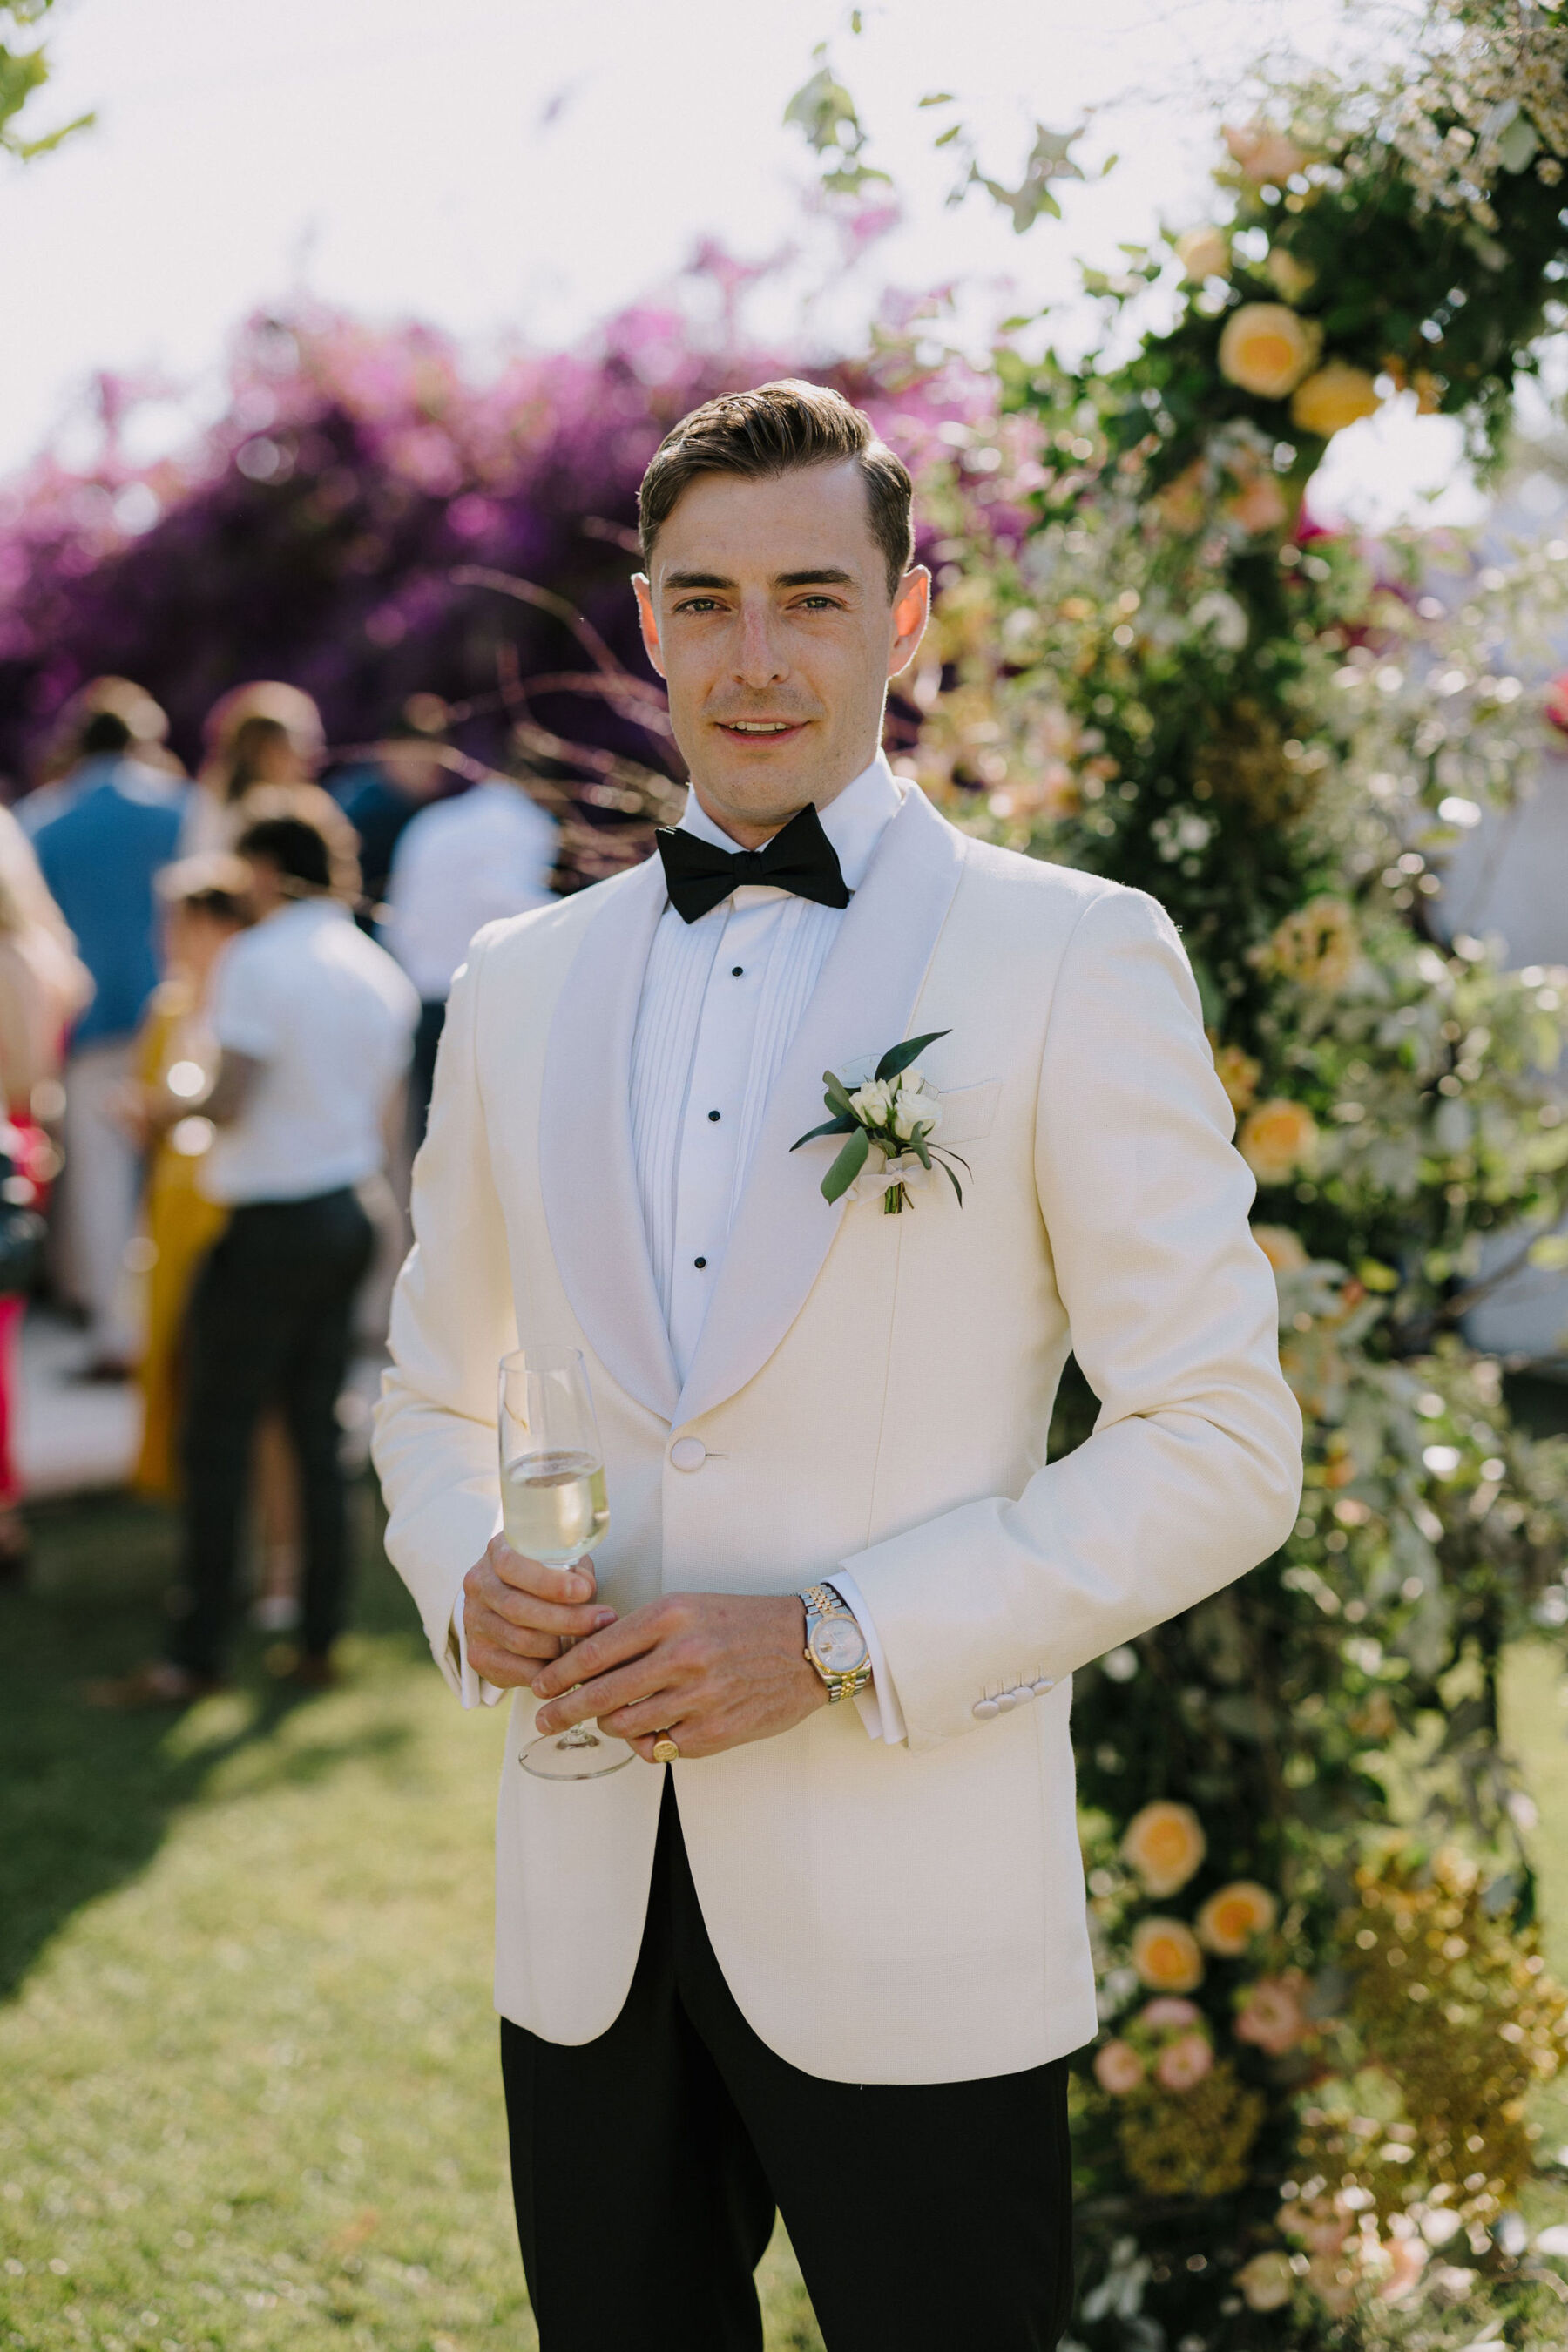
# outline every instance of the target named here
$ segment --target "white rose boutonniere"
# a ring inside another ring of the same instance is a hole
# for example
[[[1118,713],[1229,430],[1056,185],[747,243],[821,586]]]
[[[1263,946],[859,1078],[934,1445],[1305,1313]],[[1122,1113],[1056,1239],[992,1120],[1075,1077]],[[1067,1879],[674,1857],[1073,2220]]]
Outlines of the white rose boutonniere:
[[[855,1201],[880,1192],[885,1213],[897,1213],[912,1205],[911,1190],[926,1182],[935,1166],[947,1176],[962,1206],[963,1193],[951,1161],[969,1169],[959,1154],[931,1150],[931,1139],[940,1130],[944,1114],[939,1092],[913,1066],[922,1051],[950,1032],[944,1030],[901,1042],[882,1055],[873,1077],[852,1091],[831,1071],[824,1073],[826,1106],[833,1117],[798,1139],[792,1150],[823,1135],[843,1135],[848,1138],[821,1181],[821,1192],[829,1204],[847,1193]]]

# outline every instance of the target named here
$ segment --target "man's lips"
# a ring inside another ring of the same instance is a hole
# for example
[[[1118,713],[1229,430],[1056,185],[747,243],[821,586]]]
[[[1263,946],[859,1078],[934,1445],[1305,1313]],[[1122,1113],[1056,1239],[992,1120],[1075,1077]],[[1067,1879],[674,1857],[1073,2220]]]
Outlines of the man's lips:
[[[734,719],[715,721],[721,730],[736,741],[757,742],[780,741],[799,734],[807,722],[801,719]]]

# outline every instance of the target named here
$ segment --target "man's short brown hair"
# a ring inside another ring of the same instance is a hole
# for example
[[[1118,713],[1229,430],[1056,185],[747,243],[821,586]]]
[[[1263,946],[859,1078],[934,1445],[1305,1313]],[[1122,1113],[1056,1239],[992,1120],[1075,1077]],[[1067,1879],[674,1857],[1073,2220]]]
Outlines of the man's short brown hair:
[[[878,436],[869,418],[836,390],[794,378],[718,396],[686,415],[665,437],[642,479],[638,503],[642,559],[649,569],[659,532],[684,490],[701,474],[727,474],[753,478],[778,475],[795,468],[856,460],[865,485],[871,532],[885,558],[890,600],[913,560],[910,477],[899,456]]]

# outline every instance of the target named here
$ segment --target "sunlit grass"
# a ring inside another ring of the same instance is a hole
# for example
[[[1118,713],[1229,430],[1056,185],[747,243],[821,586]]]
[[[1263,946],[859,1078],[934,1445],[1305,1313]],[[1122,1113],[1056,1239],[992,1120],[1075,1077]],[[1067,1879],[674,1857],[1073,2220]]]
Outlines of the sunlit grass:
[[[150,1514],[85,1504],[45,1520],[40,1597],[4,1603],[1,1701],[5,1774],[0,1857],[0,1958],[16,1997],[0,2013],[0,2340],[31,2352],[366,2347],[366,2352],[527,2352],[535,2344],[511,2229],[490,1991],[490,1827],[502,1726],[496,1715],[460,1717],[430,1666],[411,1611],[384,1569],[369,1572],[345,1689],[305,1701],[285,1697],[251,1656],[240,1687],[171,1723],[81,1713],[79,1681],[146,1651],[157,1630],[150,1604],[168,1530]],[[820,2344],[786,2250],[776,2241],[767,2269],[771,2352]]]

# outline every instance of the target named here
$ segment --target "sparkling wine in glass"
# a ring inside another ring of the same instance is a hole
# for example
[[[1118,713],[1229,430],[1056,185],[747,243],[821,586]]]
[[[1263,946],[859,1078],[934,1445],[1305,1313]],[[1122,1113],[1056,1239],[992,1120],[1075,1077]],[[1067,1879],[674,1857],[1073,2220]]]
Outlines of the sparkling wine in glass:
[[[573,1349],[527,1349],[501,1359],[498,1415],[503,1532],[512,1550],[552,1567],[573,1567],[605,1535],[609,1521],[602,1447],[583,1355]],[[531,1741],[521,1759],[524,1769],[541,1779],[574,1780],[602,1777],[634,1760],[634,1749],[585,1723]]]

